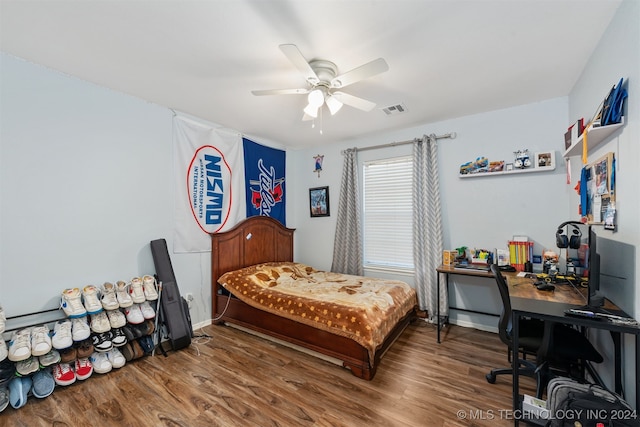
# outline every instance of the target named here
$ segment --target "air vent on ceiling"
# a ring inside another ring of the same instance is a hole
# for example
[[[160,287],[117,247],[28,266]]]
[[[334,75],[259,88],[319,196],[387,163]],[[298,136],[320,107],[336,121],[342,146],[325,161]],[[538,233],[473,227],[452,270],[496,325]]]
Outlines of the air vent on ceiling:
[[[386,115],[395,115],[400,114],[406,112],[406,108],[404,104],[400,103],[400,104],[393,105],[386,107],[382,109]]]

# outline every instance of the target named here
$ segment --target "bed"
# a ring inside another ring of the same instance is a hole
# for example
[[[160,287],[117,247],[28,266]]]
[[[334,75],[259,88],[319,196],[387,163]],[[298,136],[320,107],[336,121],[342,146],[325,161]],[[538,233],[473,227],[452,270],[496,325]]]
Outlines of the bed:
[[[383,303],[378,296],[368,297],[373,292],[367,292],[363,299],[377,299],[375,310],[391,305],[394,310],[386,310],[391,317],[373,326],[363,326],[379,337],[371,342],[361,338],[362,332],[357,332],[355,337],[347,331],[347,326],[329,325],[333,322],[309,317],[297,318],[288,310],[259,303],[259,297],[243,295],[248,279],[251,285],[268,298],[279,299],[283,280],[293,276],[302,276],[306,282],[317,282],[319,277],[339,284],[347,294],[355,293],[352,289],[364,288],[373,279],[350,276],[345,277],[329,272],[320,272],[312,267],[293,262],[293,229],[286,228],[280,222],[268,217],[257,216],[246,219],[227,232],[211,234],[212,242],[212,309],[214,324],[232,324],[339,360],[341,365],[360,378],[371,380],[383,355],[411,321],[416,319],[416,294],[408,285],[398,282],[408,289],[401,301],[394,293],[393,299],[395,303]],[[298,294],[292,305],[306,306],[306,313],[317,307]],[[359,285],[353,286],[354,280]]]

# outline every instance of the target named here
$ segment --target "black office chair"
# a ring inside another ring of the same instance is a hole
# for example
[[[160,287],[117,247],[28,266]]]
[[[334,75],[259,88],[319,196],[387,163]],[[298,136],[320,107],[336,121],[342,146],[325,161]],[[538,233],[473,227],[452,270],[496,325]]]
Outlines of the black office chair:
[[[486,375],[487,382],[494,384],[498,375],[513,373],[513,364],[518,363],[519,374],[536,378],[537,389],[536,393],[537,397],[542,397],[543,392],[550,378],[559,372],[572,377],[584,377],[584,362],[589,361],[600,363],[604,361],[602,357],[583,334],[571,327],[563,324],[549,323],[532,319],[520,319],[519,328],[519,354],[513,355],[511,335],[512,331],[512,312],[508,286],[497,265],[491,265],[490,269],[496,280],[503,306],[498,325],[500,340],[508,346],[508,359],[512,366],[508,368],[496,368]],[[535,356],[535,361],[526,359],[528,355]]]

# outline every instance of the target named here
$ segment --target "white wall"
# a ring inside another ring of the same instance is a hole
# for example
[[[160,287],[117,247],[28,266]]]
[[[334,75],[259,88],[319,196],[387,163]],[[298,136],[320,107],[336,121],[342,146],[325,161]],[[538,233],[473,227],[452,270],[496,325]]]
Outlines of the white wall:
[[[172,131],[172,110],[97,86],[6,54],[0,53],[0,208],[0,303],[9,317],[58,308],[62,289],[119,280],[129,281],[134,276],[156,273],[148,242],[162,238],[167,240],[173,267],[182,294],[193,293],[194,299],[191,314],[194,326],[211,320],[210,253],[172,254],[174,230]],[[249,136],[253,141],[271,146],[278,145]],[[294,218],[290,204],[287,208],[287,218]],[[24,322],[38,322],[39,318],[27,318]],[[291,160],[287,157],[287,170],[291,170]]]
[[[292,152],[297,159],[296,186],[293,199],[297,205],[295,221],[297,227],[296,259],[326,269],[331,267],[334,234],[343,158],[340,151],[348,147],[365,147],[407,140],[433,133],[439,135],[456,132],[457,138],[438,140],[441,198],[443,210],[444,247],[452,249],[461,246],[491,248],[506,248],[508,240],[515,234],[525,234],[535,242],[534,253],[541,253],[543,248],[555,248],[555,232],[558,225],[568,219],[565,208],[567,189],[564,164],[559,152],[564,148],[563,136],[567,125],[567,98],[557,98],[551,100],[402,130],[384,135],[376,135],[340,144],[333,144]],[[514,151],[525,147],[532,153],[556,149],[556,170],[547,172],[460,179],[458,175],[460,165],[482,155],[494,160],[514,161]],[[457,285],[451,286],[451,305],[495,313],[499,312],[499,298],[494,284],[487,280],[452,277]],[[311,218],[308,211],[308,188],[326,185],[330,187],[331,217]],[[382,149],[358,152],[359,161],[400,156],[411,153],[411,144]],[[496,318],[452,312],[452,321],[496,331]],[[313,171],[313,155],[324,154],[323,171],[319,177]],[[366,273],[375,276],[380,274],[372,271]],[[412,282],[412,278],[403,277],[407,282]]]
[[[172,114],[169,110],[50,70],[2,53],[0,78],[2,86],[0,128],[1,168],[1,194],[0,301],[8,317],[58,307],[62,290],[69,287],[82,287],[89,284],[100,285],[105,281],[128,280],[132,277],[155,272],[149,246],[151,239],[165,238],[171,243],[173,234]],[[183,293],[192,292],[196,297],[194,322],[210,317],[209,254],[172,255],[173,266]]]
[[[171,111],[3,54],[2,65],[2,174],[0,302],[10,316],[57,307],[62,289],[118,280],[155,272],[148,244],[150,240],[164,237],[172,248],[173,230],[173,191],[171,145]],[[457,132],[457,139],[439,141],[446,248],[463,245],[492,247],[504,245],[513,233],[527,233],[544,247],[552,243],[553,227],[566,218],[549,212],[537,201],[542,197],[547,204],[561,201],[562,167],[548,173],[460,180],[457,175],[459,165],[480,155],[508,160],[516,148],[528,148],[531,152],[561,148],[563,130],[566,125],[566,99],[559,99],[413,128],[342,143],[287,153],[288,184],[288,226],[296,228],[296,259],[326,269],[330,268],[342,165],[341,149],[352,146],[366,146],[410,139],[429,133]],[[210,319],[210,262],[208,254],[170,254],[182,293],[193,293],[196,298],[192,312],[194,324]],[[332,217],[309,218],[308,188],[329,185]],[[408,154],[408,146],[359,153],[362,159]],[[315,154],[326,155],[320,177],[313,171]],[[529,213],[544,214],[544,221],[531,221]],[[461,299],[479,290],[475,286],[459,294]],[[16,292],[15,282],[31,292]],[[492,289],[479,289],[493,300]]]
[[[72,78],[0,53],[0,296],[0,302],[9,316],[57,307],[62,289],[117,280],[154,272],[148,241],[164,237],[172,247],[173,227],[171,112],[165,108]],[[536,242],[535,251],[554,246],[555,227],[566,219],[577,219],[574,184],[566,185],[562,156],[565,128],[579,117],[589,118],[610,86],[621,77],[629,78],[627,125],[614,139],[591,154],[615,151],[618,158],[619,231],[609,237],[635,245],[640,239],[640,208],[636,190],[640,187],[637,96],[640,91],[639,2],[625,0],[570,96],[343,142],[328,141],[319,147],[287,152],[287,226],[295,228],[295,259],[325,269],[330,269],[342,165],[340,150],[414,139],[424,134],[457,132],[457,139],[439,141],[445,247],[471,246],[500,247],[514,234],[526,234]],[[480,156],[511,161],[515,149],[535,151],[557,150],[555,172],[464,179],[457,178],[459,165]],[[195,324],[210,319],[210,254],[171,254],[173,266],[183,294],[192,293],[197,297],[191,314]],[[451,304],[498,312],[498,296],[490,282],[457,280],[451,288]],[[331,217],[309,218],[308,188],[330,186]],[[495,317],[452,315],[453,322],[494,329]],[[397,156],[407,152],[408,146],[359,153],[361,158]],[[321,177],[313,172],[315,154],[325,155]],[[640,293],[635,292],[634,308],[638,313]],[[579,168],[577,159],[573,159],[573,177]],[[636,278],[640,258],[636,247]],[[394,120],[380,115],[371,120]]]
[[[616,232],[605,230],[601,227],[595,228],[598,235],[610,240],[626,243],[635,247],[635,265],[625,266],[632,276],[626,285],[628,289],[615,289],[616,295],[620,295],[617,303],[636,318],[640,312],[639,276],[640,272],[640,251],[638,247],[640,240],[640,197],[638,197],[640,185],[640,174],[637,169],[640,162],[640,111],[638,107],[638,96],[640,89],[640,1],[624,0],[607,30],[603,36],[569,96],[569,112],[570,122],[582,117],[590,119],[598,106],[611,88],[622,76],[627,80],[629,97],[626,103],[625,124],[621,131],[614,133],[612,138],[589,152],[589,163],[612,151],[616,158],[616,200],[618,227]],[[605,357],[601,373],[609,385],[613,384],[612,372],[603,366],[611,366],[613,359],[613,347],[611,338],[608,333],[592,333],[592,340],[597,341],[598,347]],[[638,374],[635,370],[635,341],[630,337],[625,337],[623,360],[625,364],[623,371],[625,384],[630,385],[636,383]],[[582,166],[580,157],[571,157],[573,177],[578,177]],[[626,386],[627,401],[635,402],[636,390],[631,386]],[[578,202],[576,194],[570,194],[571,205],[576,206]],[[600,283],[604,290],[606,296],[606,283]]]
[[[440,140],[439,147],[445,247],[472,246],[499,247],[514,234],[525,234],[535,241],[535,253],[540,253],[543,248],[557,249],[555,245],[556,226],[567,220],[578,220],[578,196],[574,189],[580,175],[581,157],[571,157],[571,184],[566,183],[564,153],[564,135],[569,125],[582,116],[589,120],[609,90],[622,77],[628,80],[628,95],[625,127],[590,153],[590,162],[611,151],[616,154],[618,232],[605,231],[599,226],[596,231],[605,238],[626,243],[635,247],[634,281],[628,291],[629,298],[616,301],[637,318],[640,311],[640,295],[638,283],[640,260],[640,199],[638,195],[640,154],[639,115],[637,99],[640,88],[640,2],[625,0],[569,96],[538,103],[406,129],[382,135],[376,135],[334,145],[328,140],[326,145],[291,153],[297,157],[296,187],[293,191],[297,206],[295,221],[297,225],[296,259],[326,269],[330,268],[337,204],[341,178],[342,162],[341,150],[348,147],[362,147],[412,139],[430,133],[441,134],[457,132],[456,140]],[[481,155],[494,159],[508,159],[517,148],[527,148],[531,151],[556,150],[557,169],[552,173],[530,174],[461,179],[457,175],[459,165]],[[451,288],[450,305],[497,313],[500,309],[498,296],[491,283],[480,279],[457,278]],[[330,185],[332,215],[328,218],[309,218],[307,188]],[[606,358],[600,373],[612,387],[612,345],[610,337],[606,334],[593,334],[592,339]],[[495,331],[496,318],[453,312],[451,322]],[[627,337],[625,341],[625,384],[634,384],[635,379],[633,338]],[[362,159],[393,157],[409,153],[405,146],[358,153]],[[315,154],[324,154],[324,171],[319,178],[311,172]],[[635,390],[627,386],[628,401],[635,402]]]

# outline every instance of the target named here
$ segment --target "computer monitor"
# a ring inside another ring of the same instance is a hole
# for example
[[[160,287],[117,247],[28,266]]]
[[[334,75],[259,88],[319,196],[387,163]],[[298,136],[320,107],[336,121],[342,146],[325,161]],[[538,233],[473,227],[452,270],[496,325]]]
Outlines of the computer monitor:
[[[600,292],[600,255],[597,250],[597,236],[594,231],[593,227],[589,226],[588,249],[588,293],[587,304],[590,310],[604,305],[604,298]]]

